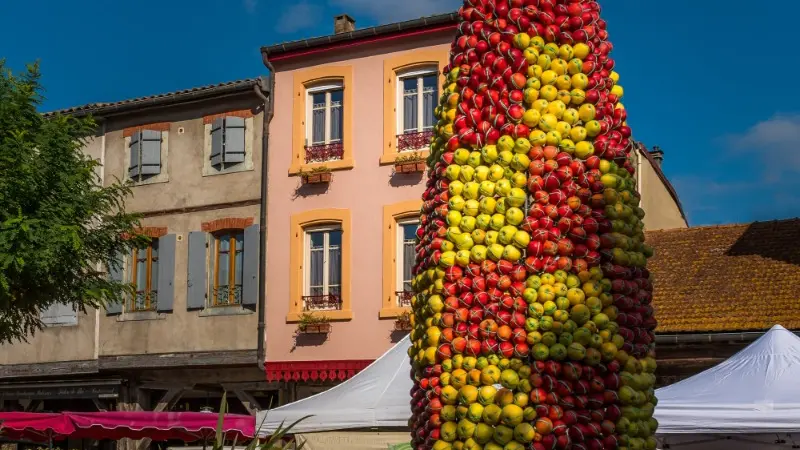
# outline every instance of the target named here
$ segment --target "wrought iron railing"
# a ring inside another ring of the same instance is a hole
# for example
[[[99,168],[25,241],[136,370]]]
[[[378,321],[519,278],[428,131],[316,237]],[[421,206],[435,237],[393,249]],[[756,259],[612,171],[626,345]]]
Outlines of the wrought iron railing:
[[[308,163],[323,162],[343,159],[343,144],[340,140],[340,142],[325,144],[319,144],[305,147],[305,162]]]
[[[341,296],[329,294],[330,295],[320,295],[304,296],[302,297],[303,303],[303,311],[328,310],[340,310],[342,306],[342,301]]]
[[[397,300],[398,307],[411,307],[412,299],[415,294],[411,291],[407,291],[397,291],[395,292]]]
[[[420,132],[414,132],[401,134],[397,136],[397,148],[398,152],[424,149],[429,147],[434,133],[432,130],[428,130]]]
[[[153,290],[154,291],[137,291],[131,302],[130,312],[136,312],[153,311],[157,309],[157,291]]]
[[[223,306],[240,305],[242,298],[242,285],[235,285],[231,286],[218,286],[212,290],[212,306]]]

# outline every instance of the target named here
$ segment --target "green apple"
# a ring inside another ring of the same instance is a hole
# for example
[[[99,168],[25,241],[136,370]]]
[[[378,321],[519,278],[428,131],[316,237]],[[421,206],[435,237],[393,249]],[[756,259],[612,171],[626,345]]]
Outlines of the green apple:
[[[473,180],[475,175],[475,170],[473,167],[466,165],[460,167],[461,168],[458,180],[464,183],[469,182]]]
[[[456,242],[456,237],[461,234],[462,234],[462,232],[460,228],[456,226],[450,226],[447,230],[446,235],[447,239],[451,242]]]
[[[456,252],[455,262],[458,266],[463,267],[467,267],[470,262],[470,255],[471,255],[469,250],[463,250],[463,249]]]
[[[459,195],[457,195],[449,198],[448,204],[449,210],[462,211],[464,207],[465,201],[463,197]]]
[[[523,115],[522,120],[523,124],[524,124],[530,128],[537,127],[539,122],[541,119],[541,113],[535,109],[527,109]],[[532,103],[538,99],[539,91],[528,88],[525,92],[525,96],[528,103]]]
[[[504,247],[502,254],[502,259],[513,262],[518,261],[522,257],[522,253],[519,249],[512,245],[508,245]]]
[[[530,164],[530,158],[524,153],[515,153],[510,164],[511,168],[517,171],[527,171]]]
[[[512,184],[510,180],[503,178],[496,182],[495,191],[496,194],[505,197],[509,195],[512,189]]]
[[[531,237],[529,233],[523,230],[518,230],[514,235],[512,244],[521,249],[526,249],[529,243],[530,243]],[[463,224],[463,219],[462,222]]]
[[[561,120],[565,122],[571,126],[575,125],[579,119],[579,115],[577,110],[573,108],[568,108],[563,112]]]
[[[490,214],[482,213],[484,214],[479,214],[476,218],[476,224],[479,230],[488,230],[490,226],[491,219],[491,215]]]
[[[568,134],[570,139],[577,143],[586,140],[587,136],[587,131],[585,127],[580,126],[576,126],[571,128]]]
[[[455,164],[462,165],[466,164],[470,154],[470,150],[463,148],[457,148],[454,153],[454,158],[453,160]]]
[[[489,176],[489,171],[490,173],[489,167],[484,165],[482,165],[475,168],[475,174],[474,179],[479,182],[482,182],[487,180]]]
[[[444,252],[449,251],[453,251],[455,248],[454,243],[448,240],[443,240],[441,246],[441,251]]]
[[[469,199],[465,201],[465,203],[462,212],[465,216],[476,217],[479,213],[479,201],[474,199]]]
[[[470,252],[470,259],[474,262],[478,264],[482,263],[486,259],[487,255],[487,247],[483,245],[478,244],[473,246]]]
[[[455,259],[456,255],[454,251],[447,251],[442,253],[440,258],[439,265],[444,268],[451,267],[455,264]],[[502,246],[500,246],[501,250],[500,249],[500,254],[502,254]]]
[[[495,212],[499,214],[505,214],[507,210],[508,206],[505,198],[499,198],[496,203],[496,205]]]
[[[503,151],[499,152],[497,161],[495,162],[499,165],[503,167],[508,167],[513,159],[514,153],[508,150]]]
[[[475,402],[468,405],[467,419],[476,423],[481,421],[484,408],[484,406],[479,403]]]
[[[518,229],[515,226],[507,225],[501,228],[498,233],[498,241],[500,244],[507,245],[512,243],[514,236]]]
[[[498,151],[502,152],[503,151],[512,151],[515,145],[514,140],[511,136],[507,135],[502,135],[499,139],[496,146]]]
[[[492,244],[488,246],[487,257],[491,260],[496,262],[500,260],[503,256],[504,251],[504,247],[499,244]],[[452,256],[448,258],[447,262],[444,261],[445,255],[443,254],[440,260],[440,265],[447,267],[452,266],[455,262],[455,255],[452,251],[448,253],[452,253]]]
[[[506,220],[504,215],[497,213],[496,213],[492,215],[490,224],[490,228],[496,231],[499,231],[506,224]]]
[[[483,162],[487,164],[491,164],[498,159],[498,150],[497,146],[493,145],[485,145],[481,150],[481,155]]]
[[[589,141],[580,141],[575,144],[574,152],[575,156],[581,159],[586,159],[593,155],[595,150],[593,144]]]
[[[459,227],[466,233],[470,233],[475,230],[476,226],[476,218],[473,216],[462,216],[461,222],[460,222]]]
[[[472,237],[474,242],[477,244],[484,244],[486,239],[486,236],[487,232],[482,229],[478,228],[477,228],[471,232]],[[476,221],[477,223],[477,218]]]
[[[497,201],[494,197],[484,197],[479,201],[480,212],[483,214],[488,214],[490,215],[495,213]]]
[[[512,225],[518,225],[522,223],[525,217],[525,214],[520,208],[512,207],[507,209],[505,216],[506,222]]]
[[[599,162],[598,169],[601,173],[601,174],[605,174],[609,173],[613,170],[615,170],[614,166],[616,165],[612,166],[612,163],[604,159],[603,159]]]
[[[586,122],[584,126],[585,126],[587,133],[588,137],[594,137],[600,134],[602,129],[599,121],[595,120],[591,120]]]
[[[477,200],[480,196],[479,188],[480,184],[474,181],[469,181],[464,184],[464,188],[462,192],[462,196],[466,199],[473,200]]]
[[[470,250],[474,244],[470,233],[462,233],[455,236],[454,242],[458,250]]]
[[[494,164],[489,167],[489,171],[488,180],[491,181],[496,182],[505,177],[505,171],[504,166],[498,164]]]
[[[537,275],[530,275],[526,280],[526,287],[534,289],[538,291],[538,289],[542,286],[542,282],[541,278]]]
[[[492,230],[488,230],[490,231],[486,231],[486,238],[485,240],[487,245],[496,244],[498,241],[498,231]]]
[[[526,171],[522,171],[516,172],[510,177],[512,184],[515,188],[523,188],[527,186],[527,181],[528,179],[526,174],[524,172]]]
[[[515,140],[515,145],[513,151],[518,154],[526,154],[530,151],[531,145],[530,141],[525,137],[520,137]]]
[[[498,425],[494,431],[493,439],[497,444],[501,445],[505,445],[509,443],[513,440],[513,429],[507,426],[503,425]],[[519,415],[521,420],[522,417],[521,410]]]
[[[445,176],[449,179],[447,180],[453,181],[458,179],[461,170],[461,166],[454,164],[452,164],[447,167],[445,171]]]
[[[601,180],[600,180],[605,187],[610,188],[614,188],[617,186],[618,182],[618,177],[615,175],[609,174],[605,174],[601,176]]]
[[[538,295],[537,290],[532,288],[526,287],[523,291],[523,298],[527,303],[531,304],[537,301]],[[538,328],[538,319],[536,322],[536,327],[532,329],[526,331],[536,331]],[[528,323],[526,321],[526,329]]]
[[[449,210],[446,216],[446,221],[450,227],[459,227],[463,217],[461,212],[453,210]]]
[[[481,152],[477,151],[472,151],[469,155],[468,159],[466,163],[466,164],[474,168],[479,167],[482,163],[482,157]]]
[[[520,207],[524,205],[527,197],[526,192],[522,188],[514,187],[511,188],[506,196],[506,205],[513,207]]]

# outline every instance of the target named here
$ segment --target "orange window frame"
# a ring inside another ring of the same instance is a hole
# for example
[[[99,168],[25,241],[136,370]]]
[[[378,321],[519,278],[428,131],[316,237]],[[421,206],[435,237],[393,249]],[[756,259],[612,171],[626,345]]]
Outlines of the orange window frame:
[[[149,311],[153,309],[151,294],[153,292],[152,279],[152,267],[153,259],[152,252],[153,248],[151,243],[144,249],[134,248],[132,252],[131,279],[136,287],[138,278],[138,265],[139,253],[142,251],[146,252],[145,259],[146,280],[144,294],[145,292],[145,300],[144,307],[140,308],[137,307],[137,299],[139,291],[137,289],[135,294],[131,301],[130,310],[134,312],[143,311]]]
[[[237,235],[243,234],[243,230],[227,230],[219,232],[214,235],[214,263],[213,286],[211,306],[224,306],[237,305],[235,292],[236,280],[236,271],[240,269],[236,265],[237,243]],[[220,243],[223,238],[228,239],[230,243],[227,257],[229,270],[228,277],[228,303],[218,302],[218,296],[215,292],[219,289],[220,247]],[[244,244],[242,236],[242,245]]]

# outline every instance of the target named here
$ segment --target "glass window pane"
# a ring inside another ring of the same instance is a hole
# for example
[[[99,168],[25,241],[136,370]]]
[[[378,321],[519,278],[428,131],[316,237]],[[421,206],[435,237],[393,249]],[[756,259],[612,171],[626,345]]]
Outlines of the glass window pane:
[[[147,263],[147,253],[146,249],[139,249],[136,253],[136,278],[135,282],[137,291],[145,291],[147,287],[146,283],[148,274],[146,265]]]
[[[324,143],[325,139],[325,109],[315,109],[312,114],[312,144]]]
[[[423,91],[433,90],[437,90],[438,84],[438,75],[432,74],[423,77]]]
[[[323,248],[324,244],[324,238],[325,232],[310,232],[309,235],[310,244],[312,249],[317,248]]]
[[[320,108],[324,108],[326,103],[326,93],[324,92],[320,92],[312,94],[312,104],[314,109]]]
[[[417,132],[418,124],[418,96],[415,94],[404,94],[403,103],[403,129],[404,133],[408,132],[413,133]]]
[[[328,232],[329,234],[329,246],[341,246],[342,238],[342,231],[340,230],[332,230]]]
[[[417,93],[418,87],[418,79],[415,77],[410,77],[402,79],[403,85],[403,92],[408,94],[409,93]]]
[[[417,223],[402,224],[403,236],[404,241],[408,240],[412,240],[412,241],[416,239],[416,233],[419,226]]]
[[[243,269],[243,240],[244,242],[243,234],[240,233],[235,236],[236,242],[234,269],[235,269],[235,283],[238,287],[242,285]]]
[[[331,106],[341,106],[343,103],[343,89],[339,89],[337,90],[330,91],[331,102]]]
[[[221,287],[228,285],[229,275],[230,258],[229,254],[230,250],[230,235],[227,234],[220,237],[218,241],[219,248],[218,255],[217,285]]]
[[[342,139],[343,129],[343,118],[342,116],[343,112],[341,106],[336,106],[331,108],[330,113],[330,122],[331,126],[330,135],[330,142],[337,142]]]

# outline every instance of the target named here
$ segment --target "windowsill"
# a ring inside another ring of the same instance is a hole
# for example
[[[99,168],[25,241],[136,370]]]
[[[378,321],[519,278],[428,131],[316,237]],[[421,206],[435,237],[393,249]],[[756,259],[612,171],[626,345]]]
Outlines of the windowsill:
[[[398,317],[404,314],[404,313],[411,312],[411,307],[394,307],[392,308],[381,308],[379,315],[379,319],[393,319]]]
[[[333,171],[340,170],[348,170],[354,168],[354,161],[348,158],[347,159],[327,161],[323,162],[303,164],[292,164],[289,169],[289,175],[298,175],[301,171],[306,172],[314,170],[316,168],[325,167]]]
[[[317,310],[313,311],[289,312],[286,317],[287,323],[296,323],[301,321],[301,316],[305,313],[313,312],[315,316],[322,317],[334,321],[341,321],[352,320],[353,316],[352,310]]]
[[[144,311],[140,312],[125,312],[117,317],[117,322],[136,321],[158,320],[162,320],[166,319],[167,315],[166,313],[160,313],[156,311]]]
[[[225,174],[236,173],[255,170],[251,159],[220,170],[209,164],[205,164],[203,169],[202,176],[206,177],[207,176],[223,175]]]
[[[427,159],[430,153],[429,147],[424,149],[416,150],[410,150],[399,152],[389,152],[385,153],[380,157],[379,161],[380,165],[386,165],[395,164],[398,157],[415,153],[421,157]]]
[[[76,327],[78,324],[76,320],[75,322],[55,323],[43,323],[44,327],[44,329],[53,328],[72,327]]]
[[[152,177],[141,181],[135,181],[129,177],[125,180],[133,183],[133,187],[140,186],[155,184],[165,183],[169,182],[169,177],[165,174],[161,174],[165,176],[157,175]]]
[[[199,312],[199,317],[233,316],[240,315],[250,315],[254,313],[254,311],[243,307],[239,305],[230,305],[232,306],[227,306],[207,307]]]

